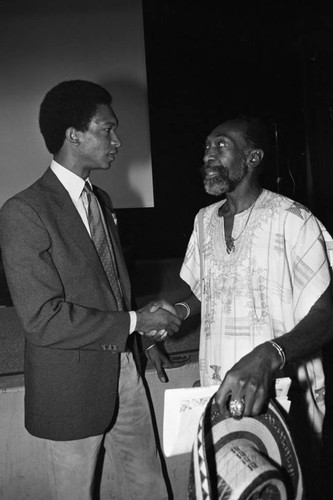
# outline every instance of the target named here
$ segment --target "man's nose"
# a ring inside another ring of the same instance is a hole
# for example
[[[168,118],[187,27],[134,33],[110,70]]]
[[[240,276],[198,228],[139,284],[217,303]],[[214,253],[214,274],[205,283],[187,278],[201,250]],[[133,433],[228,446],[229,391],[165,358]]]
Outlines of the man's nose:
[[[112,135],[111,140],[112,144],[118,148],[122,145],[121,141],[116,133],[114,132]]]
[[[215,159],[215,154],[214,150],[211,146],[206,148],[203,160],[204,160],[204,163],[209,163]]]

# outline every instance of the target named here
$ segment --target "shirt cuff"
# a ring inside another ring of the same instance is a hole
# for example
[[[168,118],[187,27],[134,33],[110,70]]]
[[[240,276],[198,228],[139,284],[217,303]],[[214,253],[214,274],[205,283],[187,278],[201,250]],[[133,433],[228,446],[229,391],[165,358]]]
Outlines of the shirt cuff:
[[[135,311],[129,311],[130,319],[130,323],[129,334],[131,334],[135,331],[137,322],[137,315]]]

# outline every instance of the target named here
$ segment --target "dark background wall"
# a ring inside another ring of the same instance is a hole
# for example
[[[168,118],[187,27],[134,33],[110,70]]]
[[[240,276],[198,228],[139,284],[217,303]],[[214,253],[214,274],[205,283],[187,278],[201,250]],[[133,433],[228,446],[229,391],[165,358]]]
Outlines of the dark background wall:
[[[198,3],[181,0],[167,1],[143,0],[149,107],[155,205],[153,209],[119,210],[118,214],[124,244],[129,255],[136,259],[183,256],[192,229],[193,219],[199,208],[217,200],[204,194],[199,174],[205,138],[212,128],[229,116],[243,112],[259,114],[270,119],[276,148],[263,181],[264,186],[305,203],[332,230],[332,181],[331,148],[333,133],[330,106],[333,99],[332,91],[333,8],[319,2],[295,0],[268,0],[245,2],[207,1]]]

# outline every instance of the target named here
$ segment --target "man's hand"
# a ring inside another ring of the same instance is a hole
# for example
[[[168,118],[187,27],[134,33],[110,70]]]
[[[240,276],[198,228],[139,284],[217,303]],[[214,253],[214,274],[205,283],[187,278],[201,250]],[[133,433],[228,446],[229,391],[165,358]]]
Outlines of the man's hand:
[[[163,364],[170,364],[170,362],[166,355],[162,352],[154,345],[144,351],[145,352],[147,357],[155,366],[158,377],[160,381],[164,383],[168,382],[168,379],[165,371],[163,367]]]
[[[245,407],[243,416],[255,416],[260,414],[266,402],[269,400],[275,375],[281,364],[281,359],[275,348],[269,342],[265,342],[257,347],[251,352],[242,358],[228,371],[215,396],[216,402],[222,415],[226,417],[230,417],[229,404],[229,400],[241,400],[244,398]]]
[[[173,314],[179,317],[179,316],[175,307],[167,301],[164,299],[159,299],[152,301],[144,307],[148,307],[150,312],[154,312],[160,308],[167,310]],[[156,342],[159,342],[164,341],[168,334],[168,330],[153,330],[146,335],[147,336],[151,338]]]
[[[157,299],[150,302],[145,306],[145,308],[149,308],[150,312],[155,312],[157,309],[162,308],[170,312],[176,316],[178,316],[176,308],[171,304],[169,302],[162,298],[163,299]]]
[[[154,339],[154,341],[163,341],[167,334],[170,335],[177,333],[181,324],[181,320],[179,319],[173,306],[163,299],[149,302],[145,307],[144,307],[137,311],[137,331],[146,336]]]
[[[145,307],[149,308],[149,312],[154,312],[161,308],[166,310],[177,316],[181,319],[175,307],[166,300],[164,299],[159,299],[149,302]],[[162,342],[162,340],[165,340],[168,335],[167,330],[153,330],[146,335],[146,336],[154,339],[155,342]]]

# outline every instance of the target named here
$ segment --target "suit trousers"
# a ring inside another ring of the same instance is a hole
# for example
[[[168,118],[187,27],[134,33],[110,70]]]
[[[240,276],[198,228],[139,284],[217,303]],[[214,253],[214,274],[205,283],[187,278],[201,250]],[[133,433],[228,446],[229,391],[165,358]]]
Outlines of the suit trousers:
[[[104,444],[106,455],[105,459],[111,461],[112,490],[109,498],[116,500],[162,500],[168,498],[165,482],[163,478],[160,460],[157,449],[146,392],[131,353],[127,352],[121,354],[121,363],[119,383],[119,408],[115,423],[106,434],[73,441],[47,441],[49,478],[52,495],[52,500],[91,500],[95,468],[100,448]]]

